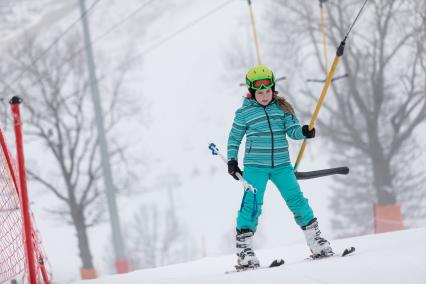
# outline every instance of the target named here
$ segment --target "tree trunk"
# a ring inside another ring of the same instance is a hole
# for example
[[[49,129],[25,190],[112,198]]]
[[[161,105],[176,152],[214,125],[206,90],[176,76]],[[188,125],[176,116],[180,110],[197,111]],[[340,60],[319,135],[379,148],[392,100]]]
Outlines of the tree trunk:
[[[79,252],[80,258],[82,262],[82,269],[94,269],[94,267],[91,253],[89,243],[87,232],[87,228],[85,224],[85,219],[83,213],[78,209],[76,205],[72,207],[72,213],[73,223],[75,227],[77,233]]]
[[[376,190],[377,202],[378,205],[387,205],[396,204],[396,198],[395,194],[392,189],[393,184],[392,179],[391,168],[390,163],[385,157],[383,148],[380,143],[378,137],[376,130],[371,128],[375,128],[370,126],[368,128],[369,133],[370,145],[370,155],[372,164],[373,176],[373,182],[375,190]]]
[[[384,35],[382,35],[379,46],[379,52],[380,64],[376,73],[373,72],[372,83],[374,95],[373,105],[374,107],[367,119],[368,123],[368,135],[369,135],[372,163],[374,182],[374,188],[376,189],[377,201],[377,205],[392,205],[396,204],[396,196],[393,190],[393,181],[391,171],[390,159],[386,159],[385,151],[379,137],[380,133],[380,113],[383,112],[383,101],[385,97],[385,87],[384,70],[385,66],[383,58],[384,56]]]
[[[377,205],[389,205],[396,204],[396,198],[395,194],[391,191],[392,189],[392,179],[390,171],[390,166],[386,161],[374,160],[373,159],[374,183],[376,189],[377,199]]]

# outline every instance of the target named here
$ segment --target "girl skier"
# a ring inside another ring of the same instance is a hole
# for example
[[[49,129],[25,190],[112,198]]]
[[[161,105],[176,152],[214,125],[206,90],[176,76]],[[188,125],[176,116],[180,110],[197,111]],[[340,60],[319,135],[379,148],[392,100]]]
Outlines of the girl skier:
[[[257,190],[257,195],[250,191],[245,191],[237,219],[236,234],[236,244],[239,267],[259,267],[259,262],[252,248],[252,239],[257,227],[263,201],[264,193],[269,179],[276,185],[287,205],[292,212],[296,222],[303,230],[307,243],[314,258],[333,254],[330,243],[321,236],[317,221],[307,200],[303,195],[296,179],[289,155],[286,135],[293,139],[300,140],[305,138],[309,139],[315,137],[315,129],[309,130],[308,124],[301,127],[292,107],[283,97],[276,96],[274,73],[266,66],[256,66],[248,71],[246,78],[249,93],[242,106],[236,112],[231,131],[229,135],[227,147],[228,161],[228,173],[238,180],[236,173],[242,174],[244,179]],[[246,135],[246,140],[244,160],[244,174],[238,166],[238,150],[244,135]]]

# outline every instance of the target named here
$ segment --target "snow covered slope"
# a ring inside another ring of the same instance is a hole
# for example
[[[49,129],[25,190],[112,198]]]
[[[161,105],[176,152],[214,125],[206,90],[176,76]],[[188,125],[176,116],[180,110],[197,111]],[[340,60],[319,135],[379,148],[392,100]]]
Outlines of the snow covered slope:
[[[379,283],[388,284],[392,283],[417,284],[426,283],[426,228],[372,235],[332,241],[333,248],[338,251],[350,245],[356,246],[357,250],[354,255],[343,258],[334,257],[317,261],[307,261],[303,259],[309,254],[305,244],[298,244],[293,246],[257,251],[261,261],[265,264],[278,257],[286,259],[286,265],[277,268],[230,274],[226,275],[223,271],[231,269],[236,259],[233,255],[206,258],[192,262],[153,269],[140,270],[124,275],[105,276],[96,280],[75,282],[89,284],[110,284],[114,283],[129,284],[136,284],[143,283],[158,284],[162,283],[187,284],[195,283],[212,284],[243,283],[247,284],[284,283],[311,284],[316,283],[339,284]]]

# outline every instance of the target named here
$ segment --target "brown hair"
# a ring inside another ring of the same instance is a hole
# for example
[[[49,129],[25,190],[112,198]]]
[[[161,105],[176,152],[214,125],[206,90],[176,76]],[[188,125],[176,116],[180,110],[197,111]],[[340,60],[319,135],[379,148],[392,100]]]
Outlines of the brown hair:
[[[273,99],[275,99],[282,110],[290,114],[295,114],[293,106],[287,101],[284,97],[278,96],[278,92],[274,92],[273,97]]]

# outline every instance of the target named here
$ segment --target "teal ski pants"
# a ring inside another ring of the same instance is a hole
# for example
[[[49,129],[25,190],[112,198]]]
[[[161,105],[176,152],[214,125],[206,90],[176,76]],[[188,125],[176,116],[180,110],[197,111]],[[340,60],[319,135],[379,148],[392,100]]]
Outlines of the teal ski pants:
[[[244,166],[243,178],[257,190],[257,194],[255,196],[251,190],[245,191],[237,219],[237,229],[249,229],[255,232],[258,224],[258,218],[261,214],[262,205],[265,191],[268,180],[271,180],[277,187],[281,195],[294,216],[296,223],[300,226],[305,226],[314,218],[312,210],[306,198],[304,197],[297,180],[294,174],[294,170],[291,164],[270,168],[263,168],[251,166]]]

